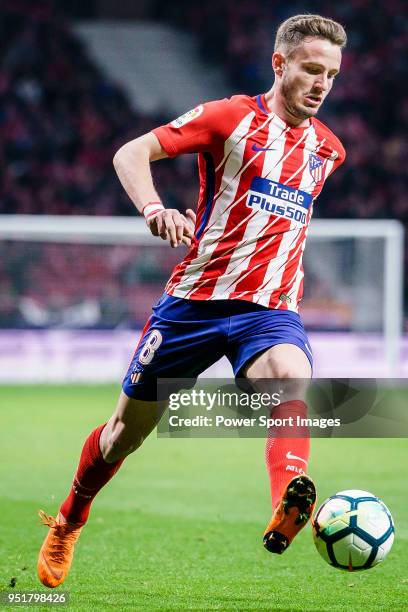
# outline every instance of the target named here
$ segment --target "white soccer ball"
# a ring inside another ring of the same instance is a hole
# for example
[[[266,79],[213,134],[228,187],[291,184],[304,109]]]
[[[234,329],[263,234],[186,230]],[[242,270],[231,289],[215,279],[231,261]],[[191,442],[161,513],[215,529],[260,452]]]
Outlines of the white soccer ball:
[[[337,568],[350,571],[368,569],[383,561],[390,551],[394,540],[394,523],[390,512],[385,504],[376,496],[368,492],[360,490],[345,490],[337,493],[326,500],[318,509],[313,520],[313,538],[318,551],[325,561]]]

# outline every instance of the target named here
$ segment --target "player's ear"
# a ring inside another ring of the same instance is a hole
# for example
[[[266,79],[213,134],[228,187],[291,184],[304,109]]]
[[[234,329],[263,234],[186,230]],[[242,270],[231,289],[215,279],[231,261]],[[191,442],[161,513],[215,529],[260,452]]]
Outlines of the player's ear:
[[[285,57],[282,53],[278,52],[274,52],[272,56],[272,67],[275,74],[277,76],[281,77],[285,68],[285,61],[286,63]]]

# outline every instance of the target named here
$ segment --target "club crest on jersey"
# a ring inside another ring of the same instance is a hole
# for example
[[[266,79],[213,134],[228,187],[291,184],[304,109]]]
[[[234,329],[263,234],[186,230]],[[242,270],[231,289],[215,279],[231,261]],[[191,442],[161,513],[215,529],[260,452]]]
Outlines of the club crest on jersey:
[[[322,179],[323,175],[323,161],[318,155],[314,154],[310,154],[309,159],[309,170],[311,175],[313,179],[316,183]]]
[[[203,105],[200,105],[188,111],[170,123],[174,127],[179,128],[191,121],[195,119],[201,115],[204,109]]]
[[[141,379],[143,372],[144,367],[139,364],[136,364],[133,368],[130,377],[132,384],[137,384]]]
[[[142,373],[143,372],[136,372],[138,373],[133,373],[130,378],[131,378],[131,380],[132,384],[136,384],[140,382],[141,381]]]
[[[260,177],[253,177],[246,201],[247,206],[291,221],[303,226],[307,224],[307,214],[313,199],[312,195],[304,191],[267,179]]]

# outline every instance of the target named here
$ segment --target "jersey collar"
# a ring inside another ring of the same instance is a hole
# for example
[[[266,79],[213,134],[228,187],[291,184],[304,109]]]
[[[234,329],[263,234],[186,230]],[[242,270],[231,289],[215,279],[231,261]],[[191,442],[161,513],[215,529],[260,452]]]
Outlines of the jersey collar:
[[[256,95],[256,101],[258,106],[263,113],[267,115],[274,115],[274,122],[275,122],[285,129],[290,129],[291,131],[298,130],[302,131],[309,128],[313,125],[313,118],[309,118],[309,125],[303,127],[299,127],[293,126],[282,119],[275,113],[274,113],[268,109],[265,97],[265,93]]]

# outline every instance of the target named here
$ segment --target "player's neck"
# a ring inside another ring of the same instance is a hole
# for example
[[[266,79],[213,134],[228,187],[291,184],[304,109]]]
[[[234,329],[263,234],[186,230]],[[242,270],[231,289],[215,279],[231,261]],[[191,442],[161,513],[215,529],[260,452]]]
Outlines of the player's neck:
[[[283,97],[272,87],[265,95],[265,101],[270,112],[274,113],[281,119],[292,126],[301,128],[310,126],[310,119],[308,118],[306,119],[297,117],[291,114],[285,106]]]

